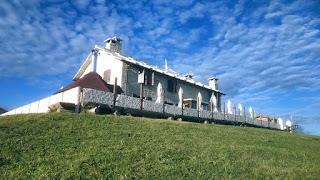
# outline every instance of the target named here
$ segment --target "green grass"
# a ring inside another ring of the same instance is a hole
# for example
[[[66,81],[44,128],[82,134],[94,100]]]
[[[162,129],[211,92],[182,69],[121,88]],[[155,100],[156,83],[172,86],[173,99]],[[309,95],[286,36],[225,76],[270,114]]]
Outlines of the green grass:
[[[104,115],[73,114],[67,113],[50,113],[52,114],[28,115],[21,115],[0,117],[0,179],[43,179],[47,178],[64,179],[92,178],[115,179],[210,179],[316,179],[320,177],[320,137],[254,128],[192,123],[121,116],[119,117]]]

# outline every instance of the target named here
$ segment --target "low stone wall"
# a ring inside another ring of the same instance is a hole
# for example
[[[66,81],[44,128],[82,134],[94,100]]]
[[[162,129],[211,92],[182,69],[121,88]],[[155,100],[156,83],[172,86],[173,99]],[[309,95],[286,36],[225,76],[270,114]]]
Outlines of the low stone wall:
[[[254,124],[254,119],[250,118],[251,117],[246,117],[246,123],[250,124]]]
[[[253,122],[253,124],[257,126],[261,126],[262,125],[261,120],[254,119]]]
[[[143,110],[145,110],[155,112],[163,113],[163,104],[152,102],[154,101],[144,100],[143,103]],[[136,97],[135,99],[137,99]]]
[[[281,131],[281,127],[280,124],[276,123],[274,123],[273,128],[276,129],[280,129]]]
[[[115,102],[115,107],[126,108],[130,109],[138,114],[141,113],[148,113],[149,115],[153,113],[164,113],[163,116],[169,116],[176,117],[182,116],[194,118],[200,118],[204,120],[209,120],[210,119],[228,123],[235,123],[237,124],[242,123],[256,126],[269,128],[280,129],[280,124],[263,121],[257,119],[253,119],[249,117],[231,114],[224,114],[220,112],[212,112],[204,110],[199,111],[195,109],[184,107],[183,109],[173,105],[164,104],[156,103],[152,101],[147,100],[143,100],[141,107],[141,99],[124,95],[117,95],[114,103],[114,94],[102,91],[87,88],[83,88],[82,93],[82,101],[84,104],[89,103],[93,103],[107,105],[112,106]],[[62,102],[78,104],[80,99],[80,88],[76,88],[48,97],[32,103],[13,110],[1,115],[6,115],[28,113],[44,113],[49,111],[48,105],[49,106],[56,103]]]
[[[244,116],[236,115],[236,121],[240,123],[245,123],[245,117]]]
[[[275,123],[271,122],[269,122],[268,127],[273,128],[275,128]]]
[[[122,107],[134,109],[141,109],[141,100],[138,98],[131,97],[123,95],[117,95],[116,102],[116,106],[118,107]]]
[[[232,114],[226,114],[225,117],[225,119],[231,121],[235,121],[235,116]]]
[[[113,103],[113,97],[114,99],[113,93],[109,93],[102,91],[87,88],[83,88],[82,102],[85,104],[85,103],[92,102],[101,104],[105,104],[112,105]]]
[[[268,127],[269,123],[268,121],[263,121],[261,120],[262,127]]]
[[[213,115],[213,119],[218,120],[224,120],[224,114],[222,113],[214,112]]]
[[[165,104],[164,107],[164,112],[171,115],[175,116],[182,115],[182,109],[176,106],[169,105]]]
[[[183,110],[183,115],[185,116],[194,117],[198,117],[198,111],[195,109],[184,107]]]
[[[201,118],[208,119],[212,119],[212,113],[209,111],[200,111],[199,114],[200,119]]]

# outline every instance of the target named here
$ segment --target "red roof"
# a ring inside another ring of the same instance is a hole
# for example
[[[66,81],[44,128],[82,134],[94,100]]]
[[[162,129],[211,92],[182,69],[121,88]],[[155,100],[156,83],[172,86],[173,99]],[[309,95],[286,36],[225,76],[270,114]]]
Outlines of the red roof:
[[[87,88],[89,88],[99,90],[106,92],[112,92],[113,94],[113,89],[114,85],[109,84],[104,81],[101,77],[100,75],[95,72],[90,72],[80,79],[79,79],[67,86],[54,93],[55,94],[59,94],[57,93],[63,92],[76,87]],[[120,86],[117,86],[117,92],[118,94],[123,93],[123,92]]]

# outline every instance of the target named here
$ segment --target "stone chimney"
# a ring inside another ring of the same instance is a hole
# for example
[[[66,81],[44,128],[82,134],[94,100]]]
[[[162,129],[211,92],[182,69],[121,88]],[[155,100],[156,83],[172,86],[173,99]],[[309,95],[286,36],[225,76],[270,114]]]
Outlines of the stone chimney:
[[[116,52],[120,54],[121,54],[122,44],[122,40],[119,38],[115,36],[116,37],[106,39],[104,42],[105,44],[105,48],[111,51],[112,52]]]
[[[209,81],[209,87],[210,87],[214,90],[218,91],[218,78],[213,77],[208,79]]]

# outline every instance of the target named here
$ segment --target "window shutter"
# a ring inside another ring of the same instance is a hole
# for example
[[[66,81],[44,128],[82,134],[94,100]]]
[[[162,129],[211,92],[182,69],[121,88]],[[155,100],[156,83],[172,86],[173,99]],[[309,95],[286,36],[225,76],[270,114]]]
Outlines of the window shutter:
[[[168,79],[168,92],[174,92],[174,84],[172,80],[170,79]]]
[[[111,69],[107,69],[109,70],[104,71],[103,78],[103,80],[107,82],[108,83],[110,83],[111,71]]]
[[[176,82],[175,92],[176,94],[179,90],[179,83],[177,79]]]

